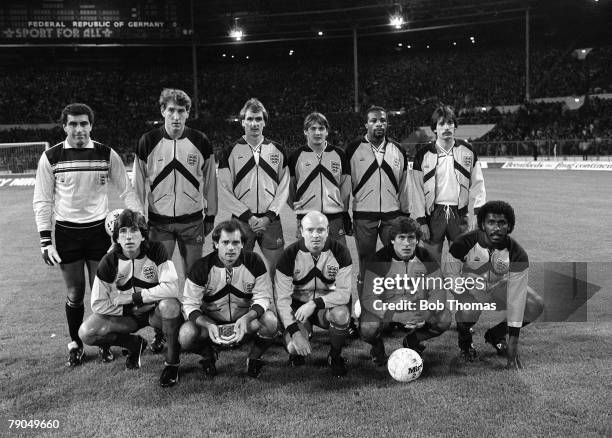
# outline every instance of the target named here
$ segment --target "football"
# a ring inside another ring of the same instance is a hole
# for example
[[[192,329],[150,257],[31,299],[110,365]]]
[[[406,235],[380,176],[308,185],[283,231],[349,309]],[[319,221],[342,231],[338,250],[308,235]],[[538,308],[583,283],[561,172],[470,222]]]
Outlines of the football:
[[[423,362],[421,356],[414,350],[406,348],[401,348],[394,351],[390,356],[388,360],[388,370],[392,378],[400,382],[409,382],[417,379],[421,374],[423,367]]]
[[[510,257],[508,249],[500,250],[494,249],[490,256],[490,261],[493,272],[499,275],[503,275],[508,273],[510,265]]]
[[[105,229],[108,235],[112,237],[114,225],[116,220],[123,211],[123,209],[115,209],[108,214],[105,220]]]

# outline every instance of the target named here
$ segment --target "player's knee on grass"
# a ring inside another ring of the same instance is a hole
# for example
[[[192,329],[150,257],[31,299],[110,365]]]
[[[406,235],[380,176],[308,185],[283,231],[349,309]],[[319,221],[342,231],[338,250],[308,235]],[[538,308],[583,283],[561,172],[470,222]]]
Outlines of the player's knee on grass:
[[[168,299],[164,299],[159,302],[157,307],[159,310],[161,318],[166,319],[171,319],[176,318],[180,315],[181,307],[179,301],[173,298]]]
[[[179,343],[182,349],[186,351],[194,350],[198,346],[200,339],[204,337],[204,331],[206,335],[206,338],[208,334],[207,331],[203,330],[197,325],[193,321],[188,321],[181,325],[179,332]]]
[[[330,309],[327,315],[327,318],[330,324],[336,328],[343,329],[348,327],[350,320],[350,312],[347,306],[343,305],[339,305]]]
[[[536,320],[542,313],[544,309],[544,301],[542,297],[535,292],[532,288],[528,287],[527,296],[524,314],[524,322],[532,322]]]
[[[268,310],[258,319],[259,327],[257,333],[259,336],[269,338],[274,336],[277,330],[278,324],[277,318],[274,313]]]

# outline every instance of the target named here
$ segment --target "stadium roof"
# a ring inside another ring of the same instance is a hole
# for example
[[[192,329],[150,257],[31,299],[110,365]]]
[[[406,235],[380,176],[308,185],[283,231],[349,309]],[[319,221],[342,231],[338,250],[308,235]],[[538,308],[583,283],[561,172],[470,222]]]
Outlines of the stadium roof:
[[[215,45],[302,41],[320,38],[343,40],[350,40],[354,28],[360,36],[381,37],[406,34],[415,39],[463,36],[468,32],[478,32],[481,37],[485,35],[499,40],[507,36],[524,35],[525,9],[530,10],[530,24],[532,32],[550,35],[561,34],[587,40],[591,38],[601,38],[603,34],[610,35],[609,24],[610,1],[589,0],[390,0],[330,0],[210,0],[203,2],[193,1],[195,39],[199,45]],[[398,30],[389,24],[390,17],[399,13],[406,23]],[[233,27],[238,27],[244,32],[241,40],[237,41],[228,35]]]

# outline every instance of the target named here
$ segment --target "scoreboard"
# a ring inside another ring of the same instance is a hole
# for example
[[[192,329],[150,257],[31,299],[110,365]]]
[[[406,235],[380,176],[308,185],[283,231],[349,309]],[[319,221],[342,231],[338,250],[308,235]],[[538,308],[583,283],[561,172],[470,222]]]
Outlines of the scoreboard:
[[[83,1],[69,0],[1,0],[0,5],[0,44],[31,44],[42,43],[46,44],[87,43],[99,44],[103,43],[152,42],[168,42],[192,39],[193,33],[191,25],[189,0],[87,0]]]

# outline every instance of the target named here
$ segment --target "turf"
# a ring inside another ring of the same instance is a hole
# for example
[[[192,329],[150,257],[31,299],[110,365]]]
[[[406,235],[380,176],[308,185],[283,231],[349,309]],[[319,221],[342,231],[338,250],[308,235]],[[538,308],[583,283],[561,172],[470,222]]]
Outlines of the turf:
[[[95,357],[96,349],[88,347],[86,365],[72,370],[65,368],[67,336],[63,306],[65,293],[58,268],[49,268],[41,261],[31,206],[32,188],[0,189],[4,208],[0,214],[2,265],[0,273],[0,434],[6,436],[452,436],[611,436],[612,350],[612,278],[610,261],[612,242],[608,224],[611,214],[612,175],[604,172],[552,172],[485,170],[488,199],[507,199],[517,210],[516,238],[525,247],[532,261],[589,261],[589,281],[598,287],[585,308],[586,322],[536,323],[521,332],[521,352],[526,368],[518,373],[503,370],[504,362],[481,340],[485,329],[497,318],[494,313],[486,314],[476,326],[476,344],[481,354],[477,363],[465,364],[457,359],[456,334],[453,330],[428,343],[423,376],[410,384],[395,383],[382,368],[375,368],[368,359],[369,345],[355,340],[345,350],[351,372],[345,379],[332,378],[324,364],[328,346],[325,332],[314,334],[314,353],[304,368],[288,368],[286,352],[277,344],[264,356],[268,363],[257,381],[246,377],[244,366],[246,348],[222,351],[218,364],[220,373],[213,382],[200,379],[197,356],[185,353],[181,358],[181,380],[175,388],[163,389],[156,385],[164,357],[145,353],[141,370],[125,371],[122,358],[104,365]],[[9,430],[9,419],[60,420],[59,430]],[[293,241],[295,222],[288,211],[282,216],[287,242]],[[396,331],[387,341],[388,352],[400,346],[402,333]],[[151,337],[151,329],[144,329],[144,336]],[[353,239],[348,238],[354,255]],[[121,206],[115,200],[110,207]]]

